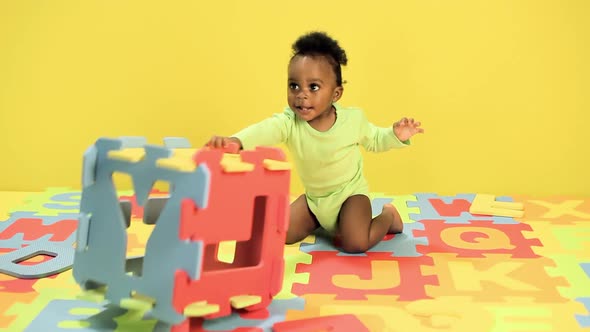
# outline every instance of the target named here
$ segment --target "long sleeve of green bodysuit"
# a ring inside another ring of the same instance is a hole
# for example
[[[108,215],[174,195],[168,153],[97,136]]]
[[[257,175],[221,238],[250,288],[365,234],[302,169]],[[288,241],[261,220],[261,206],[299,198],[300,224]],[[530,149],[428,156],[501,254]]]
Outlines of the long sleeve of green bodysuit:
[[[410,145],[410,140],[402,141],[399,140],[394,133],[392,127],[379,127],[369,122],[364,115],[361,115],[361,128],[360,135],[361,133],[360,141],[361,145],[369,152],[382,152],[387,151],[393,148],[401,148]]]
[[[231,136],[237,138],[241,141],[243,149],[247,150],[256,148],[258,146],[270,146],[282,143],[286,141],[291,129],[294,113],[286,111],[285,112],[275,114],[272,116],[259,122],[249,126],[239,131]]]

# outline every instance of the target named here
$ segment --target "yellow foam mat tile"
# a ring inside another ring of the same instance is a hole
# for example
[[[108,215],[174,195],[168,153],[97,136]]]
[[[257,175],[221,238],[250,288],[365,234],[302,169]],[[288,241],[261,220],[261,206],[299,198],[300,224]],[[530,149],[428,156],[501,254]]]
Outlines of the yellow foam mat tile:
[[[243,162],[239,160],[231,158],[227,159],[223,159],[221,162],[221,165],[224,171],[227,172],[233,173],[234,172],[248,172],[253,170],[254,168],[254,164]]]
[[[185,307],[184,311],[184,315],[188,317],[201,317],[218,312],[219,310],[219,305],[213,304],[207,304],[206,301],[198,301],[200,302],[195,302]]]
[[[131,310],[145,311],[149,310],[153,307],[154,303],[153,301],[147,300],[144,298],[125,298],[120,300],[120,307]]]
[[[105,290],[103,289],[96,289],[92,290],[89,290],[85,291],[78,295],[77,294],[77,299],[93,302],[97,303],[103,301],[105,298]]]
[[[274,171],[290,170],[291,166],[289,162],[274,160],[269,159],[265,159],[263,162],[264,166],[267,170]]]
[[[108,152],[108,158],[113,159],[120,160],[134,163],[139,161],[143,159],[145,155],[145,150],[142,148],[126,148],[128,149],[114,150]]]
[[[180,157],[174,156],[176,157],[158,159],[156,162],[157,167],[166,168],[183,172],[193,172],[196,168],[195,164],[191,159]]]
[[[501,202],[496,200],[494,195],[486,194],[476,194],[471,205],[469,212],[473,214],[477,214],[499,216],[520,218],[520,217],[524,216],[524,207],[523,203],[515,202]]]
[[[188,159],[192,159],[193,155],[196,153],[197,149],[191,148],[176,148],[178,149],[173,149],[173,157],[184,158]]]
[[[25,203],[28,198],[39,193],[37,192],[16,192],[0,191],[0,222],[8,219],[10,215],[10,211],[15,207],[21,206]]]
[[[238,309],[244,308],[253,305],[257,304],[261,302],[261,298],[262,297],[258,296],[240,295],[242,296],[234,296],[230,298],[230,302],[232,307]]]

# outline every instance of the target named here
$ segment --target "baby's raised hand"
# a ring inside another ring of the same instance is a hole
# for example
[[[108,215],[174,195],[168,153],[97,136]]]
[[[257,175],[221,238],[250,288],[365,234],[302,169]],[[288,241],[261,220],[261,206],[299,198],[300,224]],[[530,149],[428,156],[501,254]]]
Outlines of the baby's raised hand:
[[[240,149],[242,145],[240,140],[234,137],[213,136],[210,139],[205,145],[211,148],[227,148],[232,143],[237,144],[237,145]]]
[[[404,117],[400,121],[393,123],[393,131],[397,138],[401,141],[405,141],[414,135],[418,133],[423,133],[424,129],[420,128],[421,123],[418,121],[414,121],[413,117],[408,119],[408,118]]]

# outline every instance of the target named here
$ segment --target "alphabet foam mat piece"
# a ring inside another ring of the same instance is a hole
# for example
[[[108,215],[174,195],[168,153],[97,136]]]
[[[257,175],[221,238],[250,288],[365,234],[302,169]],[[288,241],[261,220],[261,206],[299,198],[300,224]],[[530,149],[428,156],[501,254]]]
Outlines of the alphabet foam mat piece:
[[[225,318],[206,320],[194,325],[193,331],[274,331],[308,331],[331,325],[336,317],[352,317],[350,327],[359,322],[370,331],[590,331],[590,198],[509,196],[497,196],[498,201],[523,203],[525,214],[520,218],[469,214],[470,205],[477,193],[462,193],[452,196],[423,193],[407,194],[371,193],[374,215],[378,214],[385,203],[392,203],[397,207],[405,223],[404,233],[386,236],[383,241],[364,254],[343,254],[320,231],[297,244],[286,246],[283,288],[267,308],[251,312],[236,312]],[[91,301],[74,282],[71,268],[48,275],[40,275],[38,279],[22,279],[0,272],[0,332],[71,331],[167,331],[148,312],[111,307],[101,300]],[[75,246],[79,192],[66,188],[51,188],[39,193],[2,193],[0,205],[0,258],[30,245],[41,246],[45,244]],[[140,253],[153,226],[143,222],[143,210],[136,208],[134,193],[124,193],[122,197],[131,202],[128,251],[132,255]],[[56,259],[49,256],[37,256],[18,263],[25,268]]]

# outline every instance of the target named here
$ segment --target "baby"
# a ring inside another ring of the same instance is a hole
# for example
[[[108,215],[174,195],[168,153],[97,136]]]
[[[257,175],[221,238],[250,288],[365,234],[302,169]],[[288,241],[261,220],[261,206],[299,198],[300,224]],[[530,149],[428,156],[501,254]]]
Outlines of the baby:
[[[290,151],[296,168],[306,191],[290,205],[290,223],[285,242],[291,244],[301,241],[320,227],[337,238],[342,251],[353,253],[363,253],[382,240],[387,233],[400,233],[403,229],[403,223],[397,209],[391,204],[384,205],[381,214],[373,218],[368,185],[363,173],[363,161],[359,145],[370,152],[382,152],[395,148],[402,148],[408,146],[413,135],[424,132],[418,121],[404,117],[389,127],[379,127],[369,122],[361,109],[341,106],[337,103],[343,93],[341,66],[347,65],[347,56],[336,40],[322,32],[312,32],[299,37],[292,46],[293,54],[288,65],[287,107],[283,111],[245,128],[229,137],[213,136],[206,145],[217,149],[235,141],[242,149],[252,149],[258,146],[269,146],[284,143]]]

